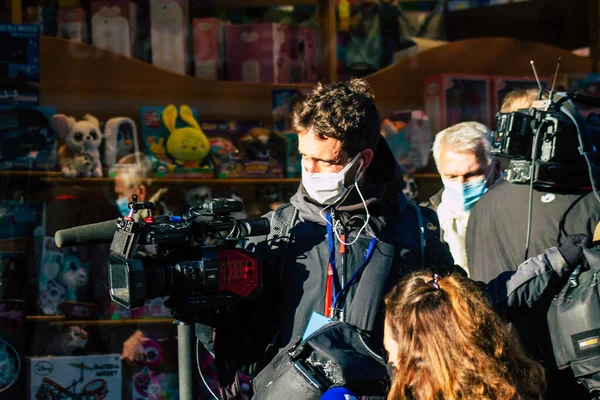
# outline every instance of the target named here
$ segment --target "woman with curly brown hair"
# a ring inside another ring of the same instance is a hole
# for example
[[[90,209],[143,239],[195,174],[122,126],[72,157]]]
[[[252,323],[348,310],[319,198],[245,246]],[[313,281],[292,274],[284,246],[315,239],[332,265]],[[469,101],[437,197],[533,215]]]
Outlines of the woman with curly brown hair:
[[[465,399],[488,400],[541,400],[544,387],[544,371],[541,365],[530,359],[525,355],[516,336],[494,311],[478,285],[474,282],[457,274],[441,277],[428,271],[420,271],[403,279],[386,297],[386,317],[384,343],[389,355],[389,361],[393,367],[392,387],[387,400],[454,400]]]

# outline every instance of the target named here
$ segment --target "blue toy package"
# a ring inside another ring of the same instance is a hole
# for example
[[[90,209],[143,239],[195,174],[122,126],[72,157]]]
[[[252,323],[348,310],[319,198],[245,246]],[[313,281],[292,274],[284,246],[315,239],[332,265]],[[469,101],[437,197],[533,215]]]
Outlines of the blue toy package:
[[[22,107],[0,107],[0,155],[0,170],[55,170],[57,166],[57,136],[52,124],[52,118],[56,113],[56,107]]]
[[[179,109],[173,105],[168,106],[147,106],[141,107],[141,132],[148,156],[152,162],[158,177],[189,177],[209,179],[214,177],[214,167],[210,152],[210,142],[200,127],[198,120],[198,113],[197,109],[182,105]]]
[[[256,121],[216,120],[218,121],[201,121],[200,126],[209,139],[211,150],[211,154],[214,160],[216,172],[216,177],[221,179],[234,178],[243,178],[245,175],[245,165],[244,160],[238,146],[238,140],[254,128],[262,126],[260,122]]]
[[[24,105],[35,106],[39,104],[39,56],[40,26],[33,24],[0,24],[0,68],[0,105]]]
[[[31,238],[36,235],[43,235],[44,231],[44,215],[45,207],[43,202],[36,202],[2,201],[0,204],[0,251],[21,251],[16,247],[22,245],[18,243],[17,239]],[[25,252],[25,248],[22,248],[23,252]]]
[[[287,139],[287,149],[285,158],[286,168],[286,178],[301,178],[301,157],[298,152],[298,137],[296,133],[286,132],[285,135]]]
[[[275,131],[280,132],[292,131],[292,120],[294,107],[301,101],[309,90],[307,89],[303,90],[295,89],[274,89],[272,92],[272,100],[274,127]]]

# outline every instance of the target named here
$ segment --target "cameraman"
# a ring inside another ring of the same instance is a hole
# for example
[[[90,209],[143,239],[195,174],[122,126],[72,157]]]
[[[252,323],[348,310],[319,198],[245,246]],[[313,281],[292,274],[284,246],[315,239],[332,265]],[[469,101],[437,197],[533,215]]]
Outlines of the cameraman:
[[[471,210],[466,236],[468,264],[471,268],[471,279],[488,282],[503,272],[513,270],[522,263],[525,257],[525,248],[528,223],[529,185],[511,183],[505,180],[500,180],[475,204]],[[528,255],[541,254],[548,248],[564,245],[569,235],[583,233],[591,237],[600,218],[600,205],[588,188],[573,187],[559,192],[534,188],[533,193],[531,235]],[[534,359],[541,361],[547,370],[548,399],[583,399],[588,398],[583,388],[576,383],[569,371],[557,371],[554,365],[554,358],[550,341],[545,311],[541,309],[532,311],[514,322],[524,347]],[[511,112],[531,106],[537,95],[537,91],[528,90],[511,93],[507,96],[501,108],[501,112]]]
[[[289,239],[284,251],[272,249],[273,242],[264,237],[252,241],[246,248],[261,255],[265,290],[257,301],[240,304],[224,323],[217,324],[214,331],[206,325],[197,325],[198,339],[214,354],[223,398],[236,398],[241,393],[235,373],[242,368],[251,375],[255,375],[270,362],[275,355],[293,339],[302,336],[311,322],[315,322],[330,312],[339,318],[372,334],[372,342],[377,349],[383,349],[383,296],[397,281],[400,276],[422,266],[417,207],[411,207],[402,191],[404,184],[400,168],[385,141],[380,139],[380,121],[371,87],[363,80],[354,80],[317,86],[294,111],[294,130],[298,133],[299,149],[302,159],[302,182],[290,203],[269,214],[272,232],[281,221],[290,228]],[[445,247],[440,246],[436,255],[452,265],[451,256]],[[335,307],[332,297],[344,287],[348,288]],[[363,264],[364,269],[350,285],[346,285]],[[423,210],[423,218],[436,217],[432,210]],[[431,232],[439,232],[438,228],[429,224]],[[426,258],[434,257],[425,249]]]

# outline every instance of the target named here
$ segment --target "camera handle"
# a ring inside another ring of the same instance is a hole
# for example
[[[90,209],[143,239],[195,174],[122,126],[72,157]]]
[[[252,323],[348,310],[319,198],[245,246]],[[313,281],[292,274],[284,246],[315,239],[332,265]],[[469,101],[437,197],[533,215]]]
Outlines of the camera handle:
[[[178,358],[179,391],[179,400],[195,400],[194,395],[192,360],[194,344],[192,341],[194,327],[186,322],[175,319],[173,323],[177,324]]]

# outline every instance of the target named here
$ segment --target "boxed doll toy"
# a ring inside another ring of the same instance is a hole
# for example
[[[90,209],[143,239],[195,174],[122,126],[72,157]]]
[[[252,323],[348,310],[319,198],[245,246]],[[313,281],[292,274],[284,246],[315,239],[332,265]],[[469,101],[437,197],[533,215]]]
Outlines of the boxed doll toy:
[[[187,0],[150,0],[151,47],[152,51],[152,64],[161,68],[180,74],[185,75],[189,74],[189,64],[190,60],[188,48],[188,4]]]
[[[225,32],[226,22],[217,18],[195,18],[193,21],[193,40],[195,72],[195,76],[202,79],[211,80],[225,79],[224,69],[225,57]]]
[[[57,136],[52,124],[52,118],[56,112],[56,108],[52,107],[0,107],[0,118],[3,122],[0,128],[0,170],[54,170],[57,165]]]
[[[208,137],[211,147],[211,153],[214,160],[216,172],[216,177],[221,179],[234,178],[241,178],[245,176],[245,162],[238,146],[238,141],[254,128],[262,126],[260,122],[250,121],[222,120],[224,121],[204,121],[200,124],[202,129]]]
[[[288,83],[290,76],[290,37],[289,30],[286,25],[271,23],[261,24],[233,25],[226,27],[227,71],[229,80],[259,83]]]
[[[39,104],[39,76],[40,26],[27,24],[0,24],[0,83],[0,105],[23,105],[34,106]]]
[[[93,0],[91,3],[91,13],[92,41],[95,46],[129,57],[135,54],[135,40],[137,28],[138,6],[134,3],[127,0]]]
[[[214,178],[214,168],[210,153],[210,142],[198,123],[197,110],[184,105],[177,109],[173,104],[166,107],[141,107],[141,114],[142,125],[141,134],[149,157],[153,164],[158,177],[175,177]]]
[[[57,20],[58,25],[57,30],[57,37],[75,42],[84,43],[88,43],[88,26],[86,20],[86,12],[81,8],[59,8]]]
[[[30,391],[30,400],[76,399],[103,399],[120,400],[122,396],[122,363],[119,354],[108,354],[106,355],[93,355],[58,357],[34,357],[28,358],[29,365]]]
[[[491,122],[491,92],[490,77],[483,75],[465,75],[442,74],[433,76],[426,76],[424,82],[425,112],[429,117],[434,135],[448,127],[464,121],[477,121],[489,126]]]
[[[381,134],[386,140],[396,159],[406,172],[412,173],[426,167],[429,161],[431,145],[432,145],[432,134],[431,127],[428,116],[422,110],[403,110],[395,112],[391,115],[384,118],[381,125]]]

